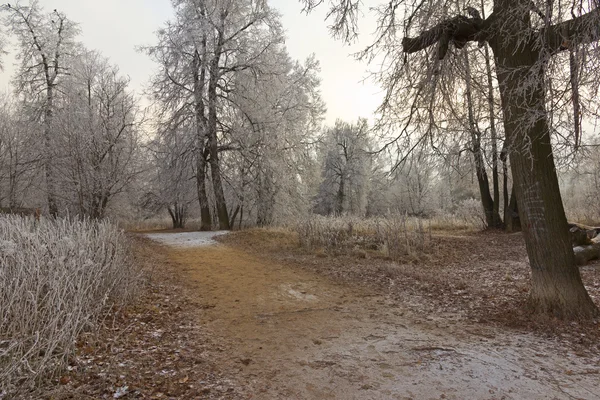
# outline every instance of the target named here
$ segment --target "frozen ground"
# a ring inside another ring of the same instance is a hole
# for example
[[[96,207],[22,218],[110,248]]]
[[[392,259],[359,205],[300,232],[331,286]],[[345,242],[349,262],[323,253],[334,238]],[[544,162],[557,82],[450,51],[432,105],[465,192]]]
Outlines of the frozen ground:
[[[213,239],[217,236],[226,234],[226,231],[213,231],[209,232],[192,232],[170,233],[149,233],[144,235],[150,239],[166,245],[183,248],[196,247],[212,245],[218,243]]]
[[[479,323],[468,323],[449,316],[421,310],[415,312],[384,293],[375,292],[368,288],[336,281],[321,275],[224,245],[212,246],[215,236],[225,232],[149,233],[149,238],[174,247],[166,251],[174,273],[180,276],[202,311],[198,316],[200,325],[212,333],[216,342],[223,344],[211,357],[220,371],[231,371],[235,376],[238,393],[247,392],[259,399],[339,400],[386,399],[474,399],[491,400],[600,399],[600,357],[597,353],[579,354],[556,340]],[[247,398],[232,393],[231,399]]]

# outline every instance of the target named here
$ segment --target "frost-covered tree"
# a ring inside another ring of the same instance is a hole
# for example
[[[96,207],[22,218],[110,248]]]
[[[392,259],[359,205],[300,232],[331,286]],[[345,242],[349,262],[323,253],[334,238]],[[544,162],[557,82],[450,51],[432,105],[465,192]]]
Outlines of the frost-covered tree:
[[[57,136],[54,140],[63,150],[60,160],[54,167],[62,173],[56,182],[72,205],[74,212],[93,218],[104,218],[111,201],[130,186],[140,170],[140,127],[142,116],[137,102],[129,87],[129,78],[122,76],[117,67],[110,64],[108,60],[97,52],[82,50],[80,56],[73,60],[69,76],[64,79],[62,86],[63,95],[60,102],[60,109],[55,112],[54,123]]]
[[[388,56],[381,82],[388,91],[383,108],[391,124],[400,125],[402,133],[414,127],[414,107],[424,102],[429,104],[428,134],[435,134],[441,121],[434,111],[441,101],[436,88],[445,67],[473,42],[489,47],[494,55],[495,71],[503,113],[503,122],[519,211],[532,272],[531,306],[535,311],[566,318],[598,316],[598,310],[585,290],[574,257],[559,189],[551,136],[558,128],[553,119],[557,111],[569,106],[565,102],[557,104],[554,98],[554,88],[567,82],[574,101],[574,119],[578,121],[583,91],[579,88],[581,72],[584,68],[591,81],[598,82],[597,42],[600,38],[600,10],[597,3],[511,0],[497,0],[490,2],[417,1],[393,0],[376,9],[380,17],[378,37],[365,54],[383,53]],[[345,38],[353,38],[360,6],[359,0],[331,0],[330,16],[334,33]],[[309,9],[323,2],[319,0],[303,0]],[[589,93],[596,93],[597,84],[591,83]],[[567,80],[557,71],[569,71]],[[575,136],[579,135],[578,124],[574,122]]]
[[[194,188],[194,166],[193,136],[188,133],[194,129],[188,125],[181,125],[177,130],[171,130],[159,133],[149,146],[152,157],[150,168],[149,186],[143,196],[143,206],[147,210],[155,213],[166,208],[172,221],[174,229],[184,228],[193,202],[198,200]]]
[[[220,229],[229,229],[230,223],[222,172],[221,153],[227,146],[226,138],[228,127],[220,121],[227,113],[226,109],[233,106],[229,94],[232,89],[231,84],[238,72],[248,70],[259,71],[259,60],[264,53],[283,42],[280,25],[276,15],[265,2],[222,0],[174,0],[175,19],[167,23],[166,27],[158,32],[158,45],[145,49],[160,65],[161,71],[153,80],[153,91],[156,97],[163,105],[165,112],[164,119],[175,125],[183,119],[192,119],[195,126],[196,174],[203,229],[210,229],[211,222],[206,183],[211,182]],[[210,167],[210,181],[207,175]]]
[[[8,94],[0,97],[0,207],[11,209],[40,206],[30,198],[34,194],[36,184],[39,178],[38,169],[43,165],[40,161],[39,134],[38,125],[27,120],[23,115],[17,104],[9,99]]]
[[[293,62],[285,51],[283,31],[277,14],[264,2],[220,0],[202,1],[173,1],[176,15],[158,34],[158,45],[145,49],[160,66],[160,71],[152,80],[152,90],[161,110],[161,132],[184,135],[193,150],[194,169],[203,230],[212,227],[212,215],[216,215],[220,229],[229,229],[235,221],[252,218],[260,225],[270,224],[281,209],[277,205],[286,194],[295,202],[304,197],[290,194],[303,185],[292,183],[301,176],[300,170],[306,165],[308,136],[315,132],[323,107],[318,91],[318,64],[311,58],[303,65]]]
[[[254,220],[258,226],[271,225],[276,219],[281,222],[307,212],[310,206],[307,177],[312,166],[310,150],[320,123],[324,108],[319,92],[318,63],[312,56],[302,64],[291,60],[283,46],[279,45],[270,49],[261,56],[260,68],[241,72],[236,77],[231,94],[234,106],[231,118],[231,139],[236,150],[235,154],[229,154],[227,161],[234,169],[236,200],[240,208],[239,221],[245,216]]]
[[[76,48],[75,41],[79,28],[60,11],[46,12],[40,5],[38,1],[34,0],[28,6],[18,2],[1,6],[6,15],[6,23],[17,42],[19,49],[17,56],[20,65],[14,82],[17,92],[21,94],[28,107],[32,117],[43,124],[44,162],[48,211],[55,217],[59,211],[58,196],[56,184],[57,174],[55,170],[56,148],[54,144],[56,135],[54,120],[60,88],[69,68],[70,61]]]
[[[369,136],[368,122],[364,119],[360,119],[353,124],[338,120],[332,128],[326,129],[321,140],[322,174],[323,180],[316,201],[316,212],[328,215],[365,215],[366,211],[372,158],[370,153],[371,149],[371,140]]]

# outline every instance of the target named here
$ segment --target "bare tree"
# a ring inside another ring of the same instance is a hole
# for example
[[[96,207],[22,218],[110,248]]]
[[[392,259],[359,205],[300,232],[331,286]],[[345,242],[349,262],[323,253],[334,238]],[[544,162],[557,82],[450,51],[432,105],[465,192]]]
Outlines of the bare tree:
[[[210,207],[206,184],[206,176],[208,163],[206,127],[207,123],[205,97],[207,67],[205,54],[207,50],[207,34],[189,22],[188,10],[177,8],[175,21],[166,23],[166,27],[157,32],[158,45],[141,49],[146,52],[158,63],[160,70],[152,79],[150,91],[158,103],[162,127],[159,128],[159,132],[180,134],[185,133],[179,126],[186,126],[193,134],[193,151],[195,163],[196,192],[201,212],[201,230],[210,230],[212,226]],[[174,7],[184,2],[173,2]],[[203,7],[196,12],[203,12]]]
[[[111,201],[128,187],[139,172],[139,132],[143,118],[139,110],[137,101],[129,90],[129,79],[121,76],[119,70],[98,53],[94,51],[81,51],[81,55],[73,61],[69,77],[64,80],[62,89],[64,93],[59,109],[55,114],[55,129],[59,136],[54,139],[64,149],[69,149],[55,168],[61,171],[61,178],[56,180],[57,185],[62,187],[64,193],[72,193],[72,201],[76,206],[76,213],[98,219],[104,218]]]
[[[74,48],[74,39],[78,32],[77,26],[62,13],[56,10],[46,14],[37,1],[33,0],[28,7],[18,2],[14,5],[8,4],[1,7],[8,14],[7,23],[12,33],[17,39],[20,50],[17,57],[21,64],[15,83],[17,91],[25,96],[35,109],[36,115],[39,109],[39,118],[43,123],[45,152],[44,163],[48,208],[50,215],[56,216],[59,210],[56,188],[56,172],[54,166],[55,157],[53,143],[55,134],[54,117],[56,110],[56,99],[62,77],[68,72],[68,60]]]
[[[202,212],[203,229],[210,229],[210,210],[206,193],[207,171],[210,166],[210,176],[220,229],[230,229],[230,221],[224,187],[220,152],[227,146],[222,143],[228,127],[220,121],[227,107],[232,106],[230,99],[231,83],[238,72],[257,68],[257,61],[263,53],[283,42],[279,21],[265,2],[222,0],[201,1],[197,0],[173,0],[176,18],[159,32],[159,45],[146,49],[161,65],[162,72],[153,80],[153,90],[159,100],[163,102],[172,124],[178,124],[182,119],[193,118],[197,136],[196,149],[198,193]]]
[[[261,56],[259,69],[246,70],[237,74],[230,100],[236,105],[234,114],[230,118],[232,143],[237,151],[228,155],[227,163],[236,165],[236,182],[234,189],[238,195],[239,219],[240,224],[244,216],[244,205],[248,217],[254,217],[258,226],[270,225],[280,218],[288,219],[306,213],[310,207],[307,179],[313,162],[310,152],[320,125],[324,107],[318,90],[320,83],[318,76],[319,66],[314,57],[309,57],[303,64],[291,60],[282,46],[272,48]]]
[[[419,60],[428,67],[421,85],[412,90],[413,100],[425,97],[430,100],[430,112],[436,107],[435,87],[446,63],[456,55],[454,48],[460,50],[471,42],[488,43],[493,51],[503,112],[504,126],[519,209],[532,272],[531,307],[539,313],[546,313],[565,318],[597,316],[598,311],[586,291],[575,263],[564,210],[560,195],[551,142],[551,124],[546,99],[548,84],[552,77],[546,74],[547,68],[560,53],[572,49],[591,49],[600,35],[597,3],[576,4],[572,7],[564,7],[562,3],[515,0],[494,0],[491,14],[484,20],[478,10],[482,5],[475,2],[465,9],[469,15],[462,15],[463,10],[454,2],[438,1],[421,1],[413,4],[402,0],[392,0],[378,10],[381,16],[379,34],[374,45],[367,52],[382,51],[392,58],[390,69],[383,79],[388,90],[386,105],[397,104],[401,80],[408,74],[417,75],[410,67]],[[355,16],[359,1],[341,1],[335,1],[331,13],[335,21],[334,30],[347,38],[355,32]],[[404,56],[399,58],[397,32],[404,37],[401,43]],[[309,0],[304,2],[309,8],[319,2]],[[405,130],[411,126],[410,118],[405,120]],[[595,59],[593,52],[588,52],[588,59]],[[404,11],[404,16],[399,16],[400,9]]]
[[[182,125],[179,132],[171,130],[160,133],[149,145],[152,156],[151,169],[152,175],[149,181],[149,187],[144,194],[143,205],[145,209],[155,213],[166,208],[172,220],[174,229],[184,228],[189,214],[190,208],[195,199],[193,185],[194,178],[193,160],[194,152],[189,149],[193,147],[194,137],[188,133],[194,128]]]
[[[323,144],[322,152],[323,156],[322,166],[323,170],[323,180],[318,198],[317,211],[326,214],[344,215],[342,214],[362,215],[366,214],[366,201],[368,193],[369,174],[371,169],[370,143],[368,123],[365,119],[360,119],[355,125],[340,120],[336,121],[335,126],[326,130],[321,140]]]
[[[26,205],[30,206],[38,206],[32,203],[31,196],[39,175],[37,171],[41,165],[39,156],[40,150],[37,144],[39,140],[39,133],[36,124],[29,122],[22,114],[15,103],[11,102],[7,96],[0,98],[0,205],[10,209],[22,208]]]

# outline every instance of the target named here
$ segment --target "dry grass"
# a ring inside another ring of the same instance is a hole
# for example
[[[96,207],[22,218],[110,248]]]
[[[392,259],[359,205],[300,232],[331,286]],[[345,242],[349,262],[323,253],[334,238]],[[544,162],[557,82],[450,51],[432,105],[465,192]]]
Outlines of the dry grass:
[[[11,397],[29,391],[37,384],[65,368],[74,352],[76,340],[80,333],[94,328],[103,311],[112,306],[122,304],[129,300],[135,292],[139,274],[130,262],[127,241],[122,232],[112,224],[101,222],[58,220],[44,220],[37,222],[30,218],[7,216],[0,219],[0,393]]]
[[[396,261],[417,261],[431,252],[431,228],[428,221],[399,215],[384,219],[380,218],[376,219],[334,218],[314,216],[298,223],[294,229],[298,235],[300,245],[304,248],[322,254],[331,254],[335,255],[353,253],[360,257],[366,258],[368,254],[377,255]]]
[[[172,222],[170,218],[152,218],[150,219],[139,220],[131,221],[120,221],[119,226],[123,229],[133,232],[147,232],[160,230],[164,230],[172,228]]]
[[[245,386],[237,383],[234,371],[219,369],[215,362],[219,355],[230,349],[228,341],[214,335],[207,327],[200,323],[201,317],[211,305],[198,294],[197,284],[186,275],[181,266],[170,259],[168,249],[147,239],[133,236],[130,240],[135,263],[145,271],[143,283],[139,296],[125,307],[117,309],[101,322],[99,330],[85,333],[79,336],[76,354],[68,369],[48,387],[43,398],[53,400],[86,399],[246,399],[250,397]]]

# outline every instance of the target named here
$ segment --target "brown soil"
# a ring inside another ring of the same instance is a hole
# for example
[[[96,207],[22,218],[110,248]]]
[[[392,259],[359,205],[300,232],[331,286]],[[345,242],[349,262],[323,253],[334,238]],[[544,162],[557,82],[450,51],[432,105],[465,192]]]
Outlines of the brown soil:
[[[81,334],[77,354],[73,357],[70,368],[52,382],[45,391],[45,395],[35,395],[32,399],[159,399],[231,399],[248,398],[249,395],[233,374],[215,364],[216,355],[229,349],[227,342],[214,334],[199,323],[205,303],[182,276],[181,266],[170,260],[168,248],[146,239],[134,237],[132,241],[136,262],[144,269],[146,280],[141,295],[131,306],[113,310],[107,315],[99,331]]]
[[[424,265],[397,265],[369,254],[366,259],[348,255],[316,254],[299,249],[294,236],[286,232],[248,231],[221,238],[226,245],[192,248],[169,248],[144,242],[136,249],[156,267],[150,293],[133,309],[99,337],[82,342],[77,366],[65,382],[76,398],[113,398],[120,387],[129,386],[124,398],[374,399],[600,399],[600,349],[589,345],[572,347],[574,335],[587,334],[577,329],[563,331],[551,339],[532,333],[521,314],[510,320],[500,308],[513,309],[526,295],[527,280],[520,240],[507,236],[441,238],[435,245],[436,253]],[[509,320],[522,328],[518,331],[505,328]]]
[[[406,259],[395,262],[389,261],[378,252],[361,252],[336,250],[333,254],[307,250],[300,247],[296,234],[286,230],[255,229],[231,234],[217,238],[222,243],[292,265],[296,268],[309,270],[352,285],[367,286],[400,302],[417,314],[429,314],[476,323],[516,329],[548,336],[575,348],[580,352],[589,350],[600,353],[600,321],[576,322],[562,322],[558,320],[538,317],[531,314],[527,306],[530,284],[530,270],[524,243],[520,233],[510,234],[494,231],[463,233],[438,233],[432,237],[426,251],[418,255],[407,254]],[[600,260],[580,268],[584,283],[592,299],[600,308]]]

